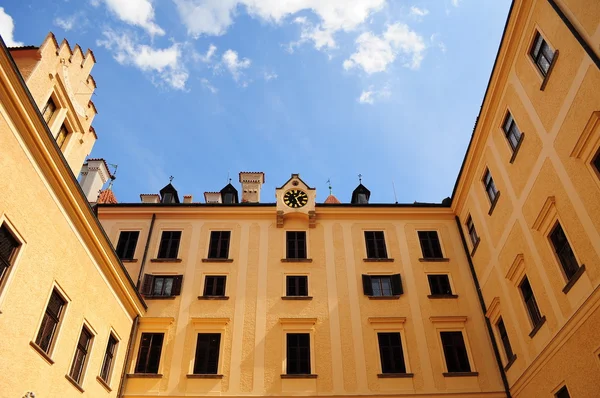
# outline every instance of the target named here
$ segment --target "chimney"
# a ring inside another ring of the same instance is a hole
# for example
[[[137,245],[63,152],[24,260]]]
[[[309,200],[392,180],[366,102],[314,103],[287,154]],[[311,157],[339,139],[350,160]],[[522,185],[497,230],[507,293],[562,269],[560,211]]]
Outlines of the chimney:
[[[262,172],[239,172],[239,181],[242,185],[242,203],[260,203],[260,193],[262,184],[265,182],[264,173]]]
[[[82,166],[80,185],[87,199],[91,203],[95,203],[104,185],[112,176],[104,159],[88,159],[86,163]]]
[[[160,203],[160,195],[156,194],[140,194],[140,198],[142,203]]]
[[[221,193],[219,192],[205,192],[204,195],[206,204],[207,203],[222,203],[221,197]]]
[[[184,195],[183,203],[192,203],[193,197],[192,195]]]

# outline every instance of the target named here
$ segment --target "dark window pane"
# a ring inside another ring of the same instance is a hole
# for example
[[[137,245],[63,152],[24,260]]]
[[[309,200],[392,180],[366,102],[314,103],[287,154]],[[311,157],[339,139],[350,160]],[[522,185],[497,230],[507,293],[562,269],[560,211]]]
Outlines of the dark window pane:
[[[133,259],[137,243],[139,236],[139,231],[122,231],[120,234],[119,239],[116,250],[117,254],[120,259]]]
[[[555,395],[556,398],[570,398],[570,395],[566,386],[563,386]]]
[[[596,155],[593,164],[596,169],[600,174],[600,150]]]
[[[110,335],[105,354],[101,370],[100,376],[104,381],[108,383],[116,351],[117,341],[114,336]]]
[[[177,259],[178,252],[181,236],[181,231],[163,231],[159,248],[158,258],[165,259]]]
[[[56,140],[58,147],[62,149],[68,135],[68,131],[66,127],[63,125],[62,125],[57,135]]]
[[[550,239],[553,245],[555,251],[566,276],[569,280],[576,274],[579,268],[579,265],[576,259],[569,243],[560,223],[558,223],[551,232]]]
[[[302,231],[286,231],[287,249],[287,258],[292,259],[306,259],[306,232]]]
[[[509,361],[513,358],[514,355],[512,349],[504,323],[502,318],[500,318],[497,323],[498,332],[503,346],[505,351],[506,356]]]
[[[42,111],[42,113],[43,117],[47,124],[52,118],[52,117],[56,110],[56,106],[52,98],[49,98],[48,102],[47,102]]]
[[[418,234],[422,251],[423,258],[441,258],[443,257],[437,231],[418,231]]]
[[[14,255],[19,247],[20,244],[11,233],[6,225],[2,225],[0,228],[0,285],[4,278],[7,273],[8,268],[11,266]]]
[[[204,296],[225,296],[226,276],[206,276],[205,281]]]
[[[367,258],[373,259],[380,258],[387,258],[387,254],[385,242],[384,235],[383,231],[364,231],[367,253]]]
[[[221,335],[217,333],[198,333],[194,367],[194,374],[217,374],[218,370],[218,364],[219,354]]]
[[[372,289],[372,296],[393,296],[392,283],[392,276],[385,276],[370,276],[371,283]]]
[[[211,234],[209,246],[209,251],[208,258],[228,259],[228,256],[230,237],[230,231],[212,231]]]
[[[554,57],[554,52],[543,38],[538,32],[535,37],[533,46],[531,50],[530,55],[535,62],[542,75],[546,76],[549,70],[550,65]]]
[[[478,236],[473,222],[471,216],[469,216],[466,223],[468,230],[469,235],[473,246],[478,243],[479,238]]]
[[[164,333],[142,333],[135,373],[158,373],[160,358],[164,337]]]
[[[448,372],[470,372],[471,370],[463,337],[462,332],[458,331],[451,332],[440,332]]]
[[[514,152],[521,138],[521,133],[512,116],[509,112],[506,117],[505,122],[503,128],[506,136]]]
[[[78,383],[82,382],[81,381],[86,358],[87,358],[89,346],[92,338],[92,334],[84,327],[81,333],[77,346],[75,355],[69,375],[73,379]]]
[[[428,279],[430,287],[431,293],[433,295],[451,295],[452,291],[450,286],[449,279],[448,275],[428,275]]]
[[[378,339],[380,354],[382,373],[406,373],[406,369],[402,347],[400,333],[395,332],[393,333],[378,333]]]
[[[492,202],[493,203],[497,196],[498,191],[497,190],[494,182],[490,172],[489,170],[486,170],[486,172],[483,180],[486,192],[491,203]]]
[[[44,352],[49,353],[50,348],[63,311],[64,306],[66,302],[55,289],[51,296],[48,304],[36,339],[36,343]]]
[[[287,374],[311,374],[310,357],[310,335],[307,333],[287,333]]]
[[[308,296],[307,279],[309,278],[306,276],[286,276],[286,296]]]
[[[541,321],[542,317],[540,312],[533,292],[530,284],[526,276],[521,283],[520,288],[525,304],[528,313],[531,321],[534,327],[538,325]]]
[[[364,193],[359,193],[357,196],[357,200],[358,204],[368,204],[368,200],[366,194]]]

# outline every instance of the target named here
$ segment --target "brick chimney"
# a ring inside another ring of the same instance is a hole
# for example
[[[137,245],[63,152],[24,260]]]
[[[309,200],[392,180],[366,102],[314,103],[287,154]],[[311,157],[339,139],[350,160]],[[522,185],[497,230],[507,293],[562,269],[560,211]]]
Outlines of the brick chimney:
[[[105,183],[112,177],[105,159],[97,158],[99,159],[88,159],[86,163],[82,167],[80,183],[82,189],[87,199],[91,203],[96,202],[101,191]]]
[[[239,172],[239,181],[242,185],[242,203],[260,203],[260,193],[262,185],[265,181],[264,172]]]

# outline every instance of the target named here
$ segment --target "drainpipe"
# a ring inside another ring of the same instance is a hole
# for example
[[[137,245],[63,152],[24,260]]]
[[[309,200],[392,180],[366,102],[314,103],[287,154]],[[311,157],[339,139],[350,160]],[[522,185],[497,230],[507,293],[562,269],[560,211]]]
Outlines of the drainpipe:
[[[151,221],[148,235],[141,264],[139,272],[137,281],[136,286],[138,290],[139,291],[144,270],[147,257],[147,255],[152,234],[155,221],[156,217],[156,213],[153,213]]]
[[[130,357],[131,357],[132,351],[134,346],[133,342],[136,335],[139,323],[139,315],[137,315],[134,320],[132,326],[127,347],[125,358],[120,380],[117,397],[119,398],[123,397],[123,393],[125,385],[125,380]]]
[[[503,366],[497,344],[495,339],[490,321],[485,315],[487,311],[484,300],[476,273],[468,248],[461,225],[459,217],[455,216],[456,225],[459,232],[471,273],[472,278],[475,285],[481,309],[486,323],[488,334],[489,334],[496,360],[500,373],[507,398],[512,398],[509,386]]]

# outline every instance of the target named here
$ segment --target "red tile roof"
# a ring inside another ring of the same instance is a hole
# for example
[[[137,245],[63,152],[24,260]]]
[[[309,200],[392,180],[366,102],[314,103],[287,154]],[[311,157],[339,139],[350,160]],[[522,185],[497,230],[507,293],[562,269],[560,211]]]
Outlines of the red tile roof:
[[[118,202],[112,190],[111,189],[108,189],[101,191],[98,197],[97,202],[97,203],[104,204],[117,204]]]
[[[324,202],[326,204],[338,204],[342,203],[332,194],[328,196]]]

